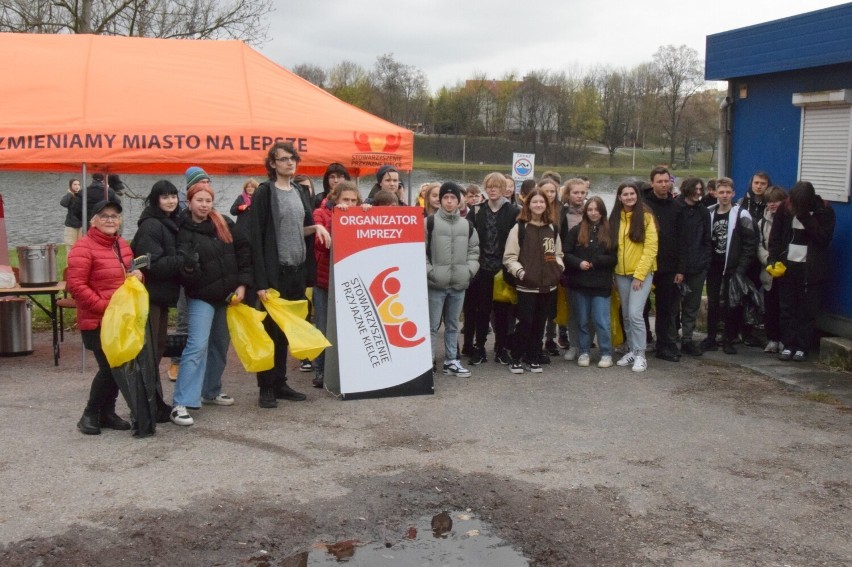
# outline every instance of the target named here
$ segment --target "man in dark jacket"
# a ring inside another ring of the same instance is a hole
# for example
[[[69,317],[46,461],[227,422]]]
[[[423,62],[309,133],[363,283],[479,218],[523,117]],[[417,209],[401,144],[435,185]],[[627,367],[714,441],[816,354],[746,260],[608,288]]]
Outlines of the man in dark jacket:
[[[93,215],[94,206],[101,201],[105,201],[120,204],[121,200],[111,188],[105,187],[104,182],[105,176],[101,173],[94,173],[92,176],[92,183],[86,187],[86,225],[83,232],[85,233],[88,229],[89,224]],[[74,205],[74,212],[79,218],[83,219],[82,203],[82,199],[78,199]]]
[[[268,289],[276,289],[285,300],[304,300],[306,287],[313,284],[316,270],[313,246],[315,235],[326,245],[330,245],[330,235],[323,226],[314,224],[312,203],[309,196],[293,179],[300,156],[291,142],[278,142],[269,149],[265,165],[270,180],[260,184],[253,196],[249,231],[257,295],[261,300],[265,299]],[[275,363],[272,369],[257,373],[260,408],[277,408],[277,399],[300,401],[306,399],[305,395],[290,388],[286,382],[286,371],[288,339],[273,320],[268,316],[262,323],[275,344]]]
[[[677,235],[679,249],[677,273],[675,279],[679,286],[681,321],[682,331],[681,352],[693,356],[700,356],[703,351],[693,341],[693,334],[711,257],[710,218],[707,208],[702,204],[703,182],[698,177],[689,177],[681,183],[679,202],[681,206]]]
[[[717,182],[717,194],[718,204],[709,208],[712,250],[710,265],[707,278],[708,310],[708,335],[703,345],[704,350],[718,350],[715,338],[719,321],[724,318],[725,328],[723,349],[726,354],[736,354],[738,350],[732,345],[738,335],[742,316],[742,307],[738,305],[727,305],[728,288],[732,276],[736,273],[746,276],[749,267],[756,256],[757,240],[753,222],[748,212],[737,205],[733,205],[733,180],[722,177]]]
[[[763,218],[767,203],[766,192],[771,185],[771,180],[769,174],[763,171],[758,171],[750,178],[748,193],[737,202],[741,208],[747,210],[755,224]],[[764,340],[763,333],[754,327],[747,325],[743,325],[742,330],[743,343],[750,346],[765,346],[766,341]],[[761,288],[760,273],[763,268],[756,255],[747,271],[747,276],[757,288]]]
[[[656,358],[678,363],[681,354],[677,347],[677,331],[675,322],[679,300],[676,276],[678,272],[678,220],[682,207],[672,196],[669,190],[671,186],[669,172],[665,167],[657,166],[650,173],[651,189],[645,195],[645,200],[657,219],[659,246],[657,257],[657,270],[653,278],[655,294],[655,330],[657,337]]]

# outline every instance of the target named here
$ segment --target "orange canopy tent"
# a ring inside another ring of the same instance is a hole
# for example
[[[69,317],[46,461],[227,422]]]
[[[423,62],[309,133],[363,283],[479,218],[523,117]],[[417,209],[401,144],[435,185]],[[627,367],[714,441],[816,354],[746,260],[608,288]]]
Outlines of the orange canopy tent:
[[[0,78],[0,169],[73,172],[84,166],[96,171],[128,173],[182,173],[189,165],[200,165],[213,174],[264,174],[263,162],[268,147],[279,140],[292,140],[302,156],[299,172],[319,176],[330,162],[341,162],[356,176],[390,163],[403,172],[413,169],[413,133],[343,102],[274,63],[239,41],[175,40],[85,35],[4,34],[0,35],[0,65],[5,71]]]

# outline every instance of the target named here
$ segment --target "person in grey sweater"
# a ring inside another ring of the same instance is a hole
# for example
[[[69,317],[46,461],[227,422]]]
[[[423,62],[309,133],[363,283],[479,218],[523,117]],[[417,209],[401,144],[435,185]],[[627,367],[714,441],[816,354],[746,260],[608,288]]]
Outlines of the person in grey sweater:
[[[462,366],[458,356],[458,339],[459,319],[464,301],[465,291],[479,268],[479,241],[477,233],[469,222],[458,213],[462,194],[460,186],[452,182],[444,182],[439,191],[441,206],[426,222],[427,275],[432,353],[435,360],[437,333],[443,319],[445,330],[444,338],[445,358],[442,368],[443,373],[463,377],[470,377],[470,371]]]

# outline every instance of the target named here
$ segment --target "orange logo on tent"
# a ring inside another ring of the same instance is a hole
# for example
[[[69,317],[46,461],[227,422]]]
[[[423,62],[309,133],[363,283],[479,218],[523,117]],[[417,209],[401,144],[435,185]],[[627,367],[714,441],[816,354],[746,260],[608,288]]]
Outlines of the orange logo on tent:
[[[399,293],[401,286],[399,279],[390,275],[394,272],[398,271],[400,267],[393,267],[385,270],[375,277],[369,287],[369,292],[377,308],[380,320],[385,330],[389,342],[396,347],[409,348],[419,345],[425,341],[425,337],[416,337],[418,329],[416,324],[404,316],[404,306],[399,300]]]
[[[379,136],[374,136],[361,132],[353,132],[354,142],[357,148],[363,152],[386,153],[394,153],[400,147],[402,139],[402,134]]]

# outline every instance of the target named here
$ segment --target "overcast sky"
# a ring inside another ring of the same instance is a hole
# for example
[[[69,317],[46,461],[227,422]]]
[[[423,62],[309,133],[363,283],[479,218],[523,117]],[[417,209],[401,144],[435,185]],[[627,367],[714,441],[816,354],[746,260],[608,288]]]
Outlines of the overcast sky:
[[[307,62],[327,69],[344,60],[351,60],[370,70],[379,54],[392,53],[397,61],[423,69],[433,91],[485,72],[488,78],[498,78],[513,70],[521,76],[530,70],[581,71],[600,64],[626,68],[651,60],[659,45],[687,45],[696,49],[703,61],[705,54],[705,36],[845,3],[831,0],[707,0],[700,2],[685,0],[486,0],[390,0],[293,0],[277,3],[270,30],[270,40],[259,49],[265,56],[288,68]]]

